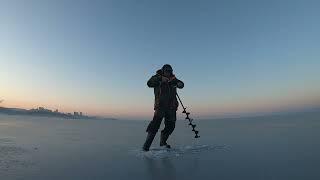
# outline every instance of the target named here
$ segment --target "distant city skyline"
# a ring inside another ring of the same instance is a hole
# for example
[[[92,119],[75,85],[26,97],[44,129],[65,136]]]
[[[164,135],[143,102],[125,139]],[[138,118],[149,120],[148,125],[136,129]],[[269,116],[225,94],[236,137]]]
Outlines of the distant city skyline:
[[[61,118],[68,119],[77,119],[96,120],[116,120],[115,118],[109,117],[95,116],[85,115],[84,113],[80,112],[72,112],[74,113],[66,112],[59,112],[58,109],[54,110],[48,109],[44,107],[41,107],[29,109],[18,108],[12,107],[4,107],[0,106],[0,113],[1,115],[5,114],[6,115],[21,116],[25,116],[44,117],[51,117],[59,119]]]
[[[33,0],[27,1],[3,0],[0,7],[0,107],[16,107],[29,109],[40,106],[65,112],[81,111],[93,115],[130,119],[151,119],[153,112],[153,90],[147,87],[146,82],[165,63],[171,64],[177,77],[186,83],[184,89],[178,91],[187,107],[189,107],[195,117],[206,118],[221,116],[239,116],[249,114],[260,114],[285,111],[298,111],[320,107],[320,38],[319,33],[320,1],[287,0],[255,1],[250,0],[238,1],[177,1],[83,1],[39,1]]]

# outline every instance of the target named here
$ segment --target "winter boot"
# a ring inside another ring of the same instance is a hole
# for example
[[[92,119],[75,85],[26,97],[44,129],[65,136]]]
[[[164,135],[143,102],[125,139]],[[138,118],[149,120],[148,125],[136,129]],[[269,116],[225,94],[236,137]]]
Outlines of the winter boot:
[[[163,146],[167,148],[171,148],[172,147],[168,144],[166,143],[168,142],[166,142],[169,136],[169,134],[163,133],[161,132],[160,142],[160,146]]]
[[[156,134],[148,133],[147,137],[142,149],[144,150],[142,151],[149,151],[149,149]]]

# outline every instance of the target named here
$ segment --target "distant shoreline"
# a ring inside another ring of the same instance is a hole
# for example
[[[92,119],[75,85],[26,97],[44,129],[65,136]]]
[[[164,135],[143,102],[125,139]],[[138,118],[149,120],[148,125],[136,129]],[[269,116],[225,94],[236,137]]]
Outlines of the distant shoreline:
[[[42,117],[55,117],[69,119],[87,119],[106,120],[118,120],[114,118],[110,118],[95,116],[91,116],[83,115],[82,112],[75,112],[73,113],[75,114],[58,112],[58,110],[53,111],[42,107],[40,107],[36,109],[29,109],[31,110],[16,108],[0,107],[0,114],[13,115],[24,115]]]

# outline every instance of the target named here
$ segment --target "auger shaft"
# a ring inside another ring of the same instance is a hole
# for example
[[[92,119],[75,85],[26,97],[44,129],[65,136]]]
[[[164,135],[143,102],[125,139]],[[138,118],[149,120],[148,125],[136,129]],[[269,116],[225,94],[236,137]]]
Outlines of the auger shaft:
[[[192,128],[192,130],[195,134],[195,138],[199,138],[200,136],[198,135],[199,131],[195,130],[196,125],[191,122],[194,120],[189,117],[190,113],[191,112],[187,112],[186,109],[186,108],[183,104],[177,92],[176,95],[177,96],[179,101],[180,101],[181,106],[183,107],[183,111],[182,113],[186,114],[186,118],[185,119],[189,121],[189,122],[188,126],[189,124]]]

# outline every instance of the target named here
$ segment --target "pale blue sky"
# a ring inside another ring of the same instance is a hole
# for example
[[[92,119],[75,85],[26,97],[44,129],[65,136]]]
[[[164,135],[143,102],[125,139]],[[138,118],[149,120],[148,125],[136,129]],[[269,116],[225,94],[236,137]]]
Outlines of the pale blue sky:
[[[186,85],[184,89],[179,91],[185,102],[198,117],[205,117],[234,114],[271,112],[315,107],[320,105],[320,46],[319,1],[304,0],[250,1],[246,0],[240,1],[132,1],[45,1],[35,0],[25,1],[1,0],[0,5],[0,67],[1,83],[0,98],[5,99],[3,105],[25,107],[43,106],[69,111],[77,110],[94,114],[113,116],[120,118],[149,118],[153,112],[153,90],[146,87],[146,82],[153,73],[165,63],[171,64],[178,78],[184,81]]]

